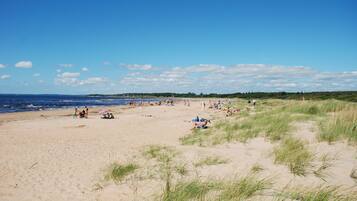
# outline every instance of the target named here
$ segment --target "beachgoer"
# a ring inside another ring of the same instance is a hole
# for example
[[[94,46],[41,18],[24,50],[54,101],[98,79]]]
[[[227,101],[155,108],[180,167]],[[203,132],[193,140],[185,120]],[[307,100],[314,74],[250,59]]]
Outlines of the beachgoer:
[[[82,118],[84,118],[86,113],[85,110],[81,110],[83,111],[79,113],[79,117]]]
[[[78,107],[75,107],[74,117],[77,117],[78,115]]]
[[[87,106],[85,106],[85,117],[88,118],[89,110]]]

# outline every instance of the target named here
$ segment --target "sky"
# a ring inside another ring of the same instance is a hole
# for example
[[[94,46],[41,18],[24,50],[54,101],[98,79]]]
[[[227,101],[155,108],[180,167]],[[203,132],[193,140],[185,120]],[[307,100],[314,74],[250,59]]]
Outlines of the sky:
[[[143,0],[63,0],[59,1],[37,0],[0,0],[0,93],[53,94],[123,93],[128,92],[166,92],[225,93],[263,91],[267,92],[284,91],[314,91],[357,90],[357,0],[241,0],[153,0],[149,1]]]

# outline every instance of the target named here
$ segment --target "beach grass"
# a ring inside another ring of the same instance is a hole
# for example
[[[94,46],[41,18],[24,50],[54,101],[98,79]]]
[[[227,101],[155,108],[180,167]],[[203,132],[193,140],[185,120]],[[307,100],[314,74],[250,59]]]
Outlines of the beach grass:
[[[264,168],[259,164],[254,164],[251,168],[251,170],[250,171],[254,174],[258,173],[264,170]]]
[[[218,200],[223,201],[232,201],[247,200],[247,199],[255,196],[260,194],[261,193],[265,190],[271,188],[272,184],[270,180],[268,179],[259,179],[253,176],[247,176],[242,178],[234,181],[231,181],[223,185],[223,190],[219,196]]]
[[[311,187],[307,188],[307,187],[291,189],[286,189],[282,192],[277,194],[275,197],[276,197],[275,201],[291,200],[314,201],[353,201],[357,200],[357,192],[352,190],[347,190],[337,186],[320,186],[318,187]]]
[[[208,193],[212,190],[217,189],[218,187],[217,183],[213,182],[204,182],[196,179],[196,180],[191,181],[187,182],[180,182],[173,187],[172,191],[165,191],[162,196],[162,201],[178,201],[197,200],[207,200],[208,198],[206,197]]]
[[[338,140],[342,139],[346,139],[352,143],[356,143],[357,141],[357,109],[353,109],[351,110],[338,112],[328,117],[327,119],[320,122],[320,130],[319,139],[331,143]]]
[[[192,180],[183,182],[179,182],[173,187],[171,191],[164,191],[161,196],[161,200],[166,201],[185,201],[189,200],[191,201],[212,200],[229,201],[246,200],[254,197],[261,194],[265,190],[271,188],[272,182],[268,179],[260,179],[250,175],[244,177],[236,179],[230,180],[216,180],[204,181],[197,179]]]
[[[196,167],[208,166],[215,165],[223,164],[228,163],[229,160],[227,159],[216,156],[209,156],[200,160],[196,163],[193,165]]]
[[[181,138],[180,139],[182,145],[190,145],[209,146],[238,141],[245,143],[250,139],[262,136],[272,141],[276,141],[281,140],[288,136],[292,129],[292,123],[295,122],[311,120],[318,123],[320,130],[318,138],[325,141],[331,142],[342,139],[347,139],[351,142],[357,142],[357,104],[348,102],[333,100],[316,101],[276,100],[266,100],[258,101],[257,106],[250,110],[244,109],[245,107],[249,108],[245,102],[238,100],[237,103],[231,103],[229,107],[241,109],[241,113],[246,111],[247,115],[236,115],[230,118],[218,120],[208,129],[194,129],[192,133]]]
[[[104,177],[108,180],[110,180],[110,179],[116,182],[120,182],[121,181],[127,176],[132,173],[137,169],[139,168],[139,166],[133,163],[124,164],[112,163],[114,164],[110,165],[107,175]]]
[[[284,139],[279,145],[275,147],[274,152],[275,159],[275,163],[287,165],[292,174],[303,176],[306,174],[307,168],[311,166],[311,163],[313,159],[313,155],[312,154],[304,144],[304,142],[298,139],[297,139],[291,137]]]

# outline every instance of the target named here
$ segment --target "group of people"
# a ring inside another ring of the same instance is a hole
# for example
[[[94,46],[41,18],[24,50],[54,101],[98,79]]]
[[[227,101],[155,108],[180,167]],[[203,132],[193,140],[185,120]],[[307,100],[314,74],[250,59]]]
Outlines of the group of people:
[[[192,119],[192,121],[195,129],[196,128],[203,128],[203,129],[207,128],[208,123],[212,122],[211,121],[207,119],[203,118],[200,118],[198,115],[196,118]]]
[[[79,116],[81,118],[88,118],[89,110],[87,106],[85,106],[85,107],[81,112],[80,109],[77,107],[75,107],[74,117],[77,118]]]
[[[114,119],[115,118],[113,114],[113,113],[108,111],[108,112],[103,113],[101,118],[104,119]]]

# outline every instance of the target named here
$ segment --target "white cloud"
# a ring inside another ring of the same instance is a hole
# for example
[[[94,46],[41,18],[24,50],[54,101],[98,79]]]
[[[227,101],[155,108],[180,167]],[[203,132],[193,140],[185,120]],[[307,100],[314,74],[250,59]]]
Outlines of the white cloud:
[[[154,67],[150,64],[119,64],[122,66],[130,70],[152,70],[153,68]]]
[[[76,78],[80,76],[80,73],[76,72],[65,72],[61,74],[56,75],[58,76],[56,77],[65,78]]]
[[[41,75],[38,73],[34,73],[33,76],[35,77],[39,77]]]
[[[7,66],[4,64],[0,64],[0,68],[5,68]]]
[[[62,70],[60,69],[56,69],[57,74],[58,73],[62,72]]]
[[[32,62],[30,61],[20,61],[16,63],[15,66],[17,68],[32,68]]]
[[[85,67],[81,68],[82,71],[85,72],[89,70],[87,67]]]
[[[291,66],[260,64],[241,64],[226,66],[211,64],[200,64],[198,65],[183,67],[176,67],[163,71],[156,71],[144,72],[136,74],[130,73],[121,79],[121,83],[125,88],[133,87],[141,91],[180,91],[208,92],[230,93],[228,92],[266,91],[308,91],[341,90],[357,90],[357,71],[341,72],[323,72],[309,67],[301,66]]]
[[[77,83],[80,85],[91,85],[105,83],[108,81],[104,78],[100,77],[91,77],[89,78],[88,78],[84,80],[81,80]]]
[[[75,65],[71,64],[58,64],[59,67],[65,67],[65,68],[69,67],[73,67]]]
[[[57,76],[55,79],[55,84],[61,85],[72,86],[92,85],[101,84],[107,83],[109,81],[105,78],[101,77],[90,77],[86,79],[80,79],[80,73],[76,72],[64,72],[62,73],[57,75]]]
[[[0,78],[0,79],[5,80],[3,79],[8,79],[12,76],[6,74],[5,75],[1,75]]]

